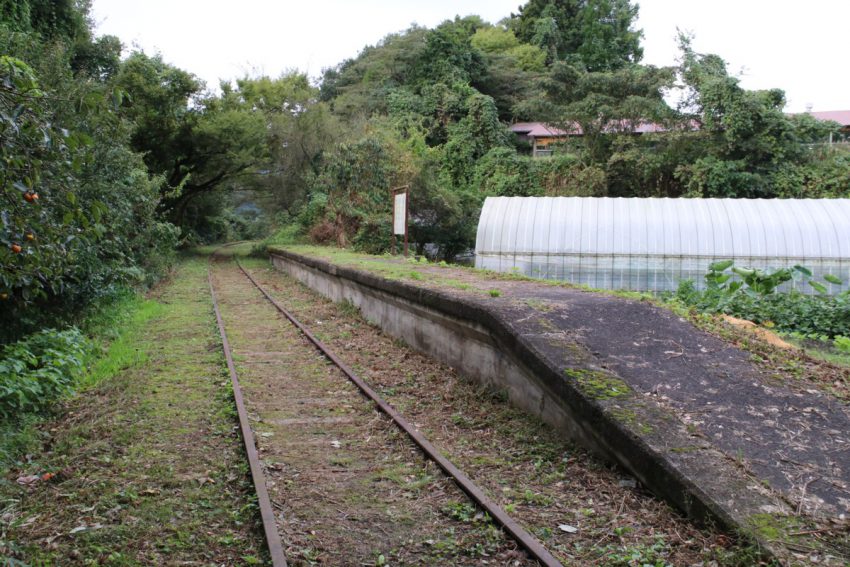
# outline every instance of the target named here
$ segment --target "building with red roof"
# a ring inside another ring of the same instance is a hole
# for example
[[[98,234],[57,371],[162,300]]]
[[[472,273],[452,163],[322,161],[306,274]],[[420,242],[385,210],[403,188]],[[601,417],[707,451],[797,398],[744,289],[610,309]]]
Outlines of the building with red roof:
[[[530,144],[532,149],[532,157],[542,157],[552,155],[553,151],[553,145],[566,139],[571,136],[583,136],[582,128],[577,124],[572,125],[569,130],[564,130],[542,122],[517,122],[509,126],[510,130],[516,134],[519,140]],[[818,120],[838,122],[841,126],[841,132],[846,136],[850,136],[850,110],[807,112]],[[616,131],[628,132],[636,135],[665,132],[665,127],[659,124],[646,122],[628,126]],[[611,128],[612,133],[615,128]]]

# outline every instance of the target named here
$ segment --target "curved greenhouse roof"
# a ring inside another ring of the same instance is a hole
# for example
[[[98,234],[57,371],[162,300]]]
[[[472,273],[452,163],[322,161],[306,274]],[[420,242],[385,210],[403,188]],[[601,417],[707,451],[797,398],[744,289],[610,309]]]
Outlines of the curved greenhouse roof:
[[[488,197],[485,202],[479,222],[476,244],[476,267],[504,271],[517,271],[535,277],[565,280],[601,288],[660,291],[675,289],[681,279],[691,279],[700,285],[709,264],[715,260],[734,259],[739,267],[776,268],[800,264],[810,268],[819,280],[825,274],[832,274],[850,282],[850,199],[691,199],[548,197]]]

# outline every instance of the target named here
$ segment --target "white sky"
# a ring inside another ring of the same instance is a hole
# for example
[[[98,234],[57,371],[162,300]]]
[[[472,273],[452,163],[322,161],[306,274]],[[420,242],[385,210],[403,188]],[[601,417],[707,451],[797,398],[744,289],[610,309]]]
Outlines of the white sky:
[[[123,0],[93,0],[93,14],[99,33],[117,35],[126,45],[142,47],[147,53],[161,52],[165,60],[203,78],[212,88],[221,80],[262,73],[274,76],[293,68],[317,77],[322,70],[357,54],[366,44],[373,44],[389,33],[405,29],[414,22],[429,28],[455,15],[477,14],[494,23],[517,9],[522,0],[239,0],[146,0],[142,2]],[[850,0],[641,0],[638,27],[644,30],[645,63],[660,65],[674,64],[677,54],[675,39],[677,27],[695,33],[695,50],[718,54],[729,62],[730,71],[741,76],[743,87],[754,89],[778,87],[786,91],[789,112],[803,111],[810,102],[815,110],[850,110],[850,74],[843,62],[847,57],[846,24],[850,19]]]

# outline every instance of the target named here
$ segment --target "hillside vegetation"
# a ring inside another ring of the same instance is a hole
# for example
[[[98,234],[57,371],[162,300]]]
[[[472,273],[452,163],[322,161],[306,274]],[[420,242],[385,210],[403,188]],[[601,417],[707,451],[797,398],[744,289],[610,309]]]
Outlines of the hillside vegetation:
[[[482,200],[489,195],[691,196],[714,197],[836,197],[850,194],[849,153],[820,143],[839,134],[838,125],[785,114],[782,90],[745,91],[718,55],[695,53],[688,36],[681,36],[679,65],[665,69],[642,64],[642,32],[634,27],[639,7],[628,0],[531,0],[495,25],[475,16],[449,19],[432,29],[416,26],[387,36],[314,79],[294,70],[277,77],[245,76],[212,88],[188,71],[171,66],[164,55],[124,49],[119,38],[94,34],[87,0],[0,0],[0,151],[3,162],[0,246],[0,341],[8,346],[1,358],[18,360],[13,375],[39,375],[55,353],[68,368],[81,366],[83,337],[64,330],[83,324],[93,311],[152,284],[169,271],[176,247],[239,238],[262,238],[273,232],[272,243],[300,239],[382,253],[390,247],[390,189],[407,184],[411,190],[411,240],[415,249],[450,258],[471,246]],[[507,127],[512,121],[540,121],[583,134],[569,138],[549,159],[534,159]],[[635,135],[636,126],[647,123],[662,125],[664,132]],[[50,391],[67,392],[74,386],[63,382]]]

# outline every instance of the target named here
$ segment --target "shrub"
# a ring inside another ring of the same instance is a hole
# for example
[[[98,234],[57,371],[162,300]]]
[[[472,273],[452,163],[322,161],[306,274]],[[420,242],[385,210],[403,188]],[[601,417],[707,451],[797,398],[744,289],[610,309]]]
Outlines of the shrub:
[[[759,323],[771,323],[778,330],[797,333],[802,335],[832,338],[850,335],[850,294],[844,292],[835,296],[824,295],[826,288],[823,284],[812,279],[809,270],[801,266],[770,271],[734,267],[731,260],[713,263],[705,277],[709,289],[698,291],[692,281],[681,282],[676,293],[676,298],[699,311],[707,313],[721,313]],[[784,293],[775,292],[776,286],[795,277],[802,278],[822,295],[810,296],[795,290]],[[833,276],[827,276],[827,282],[835,284],[841,281]],[[742,279],[734,279],[730,269]]]
[[[5,346],[0,353],[0,418],[5,420],[22,413],[40,411],[56,399],[71,392],[75,384],[85,372],[85,364],[92,350],[92,344],[77,328],[73,327],[62,331],[45,330],[29,336],[17,342]]]

